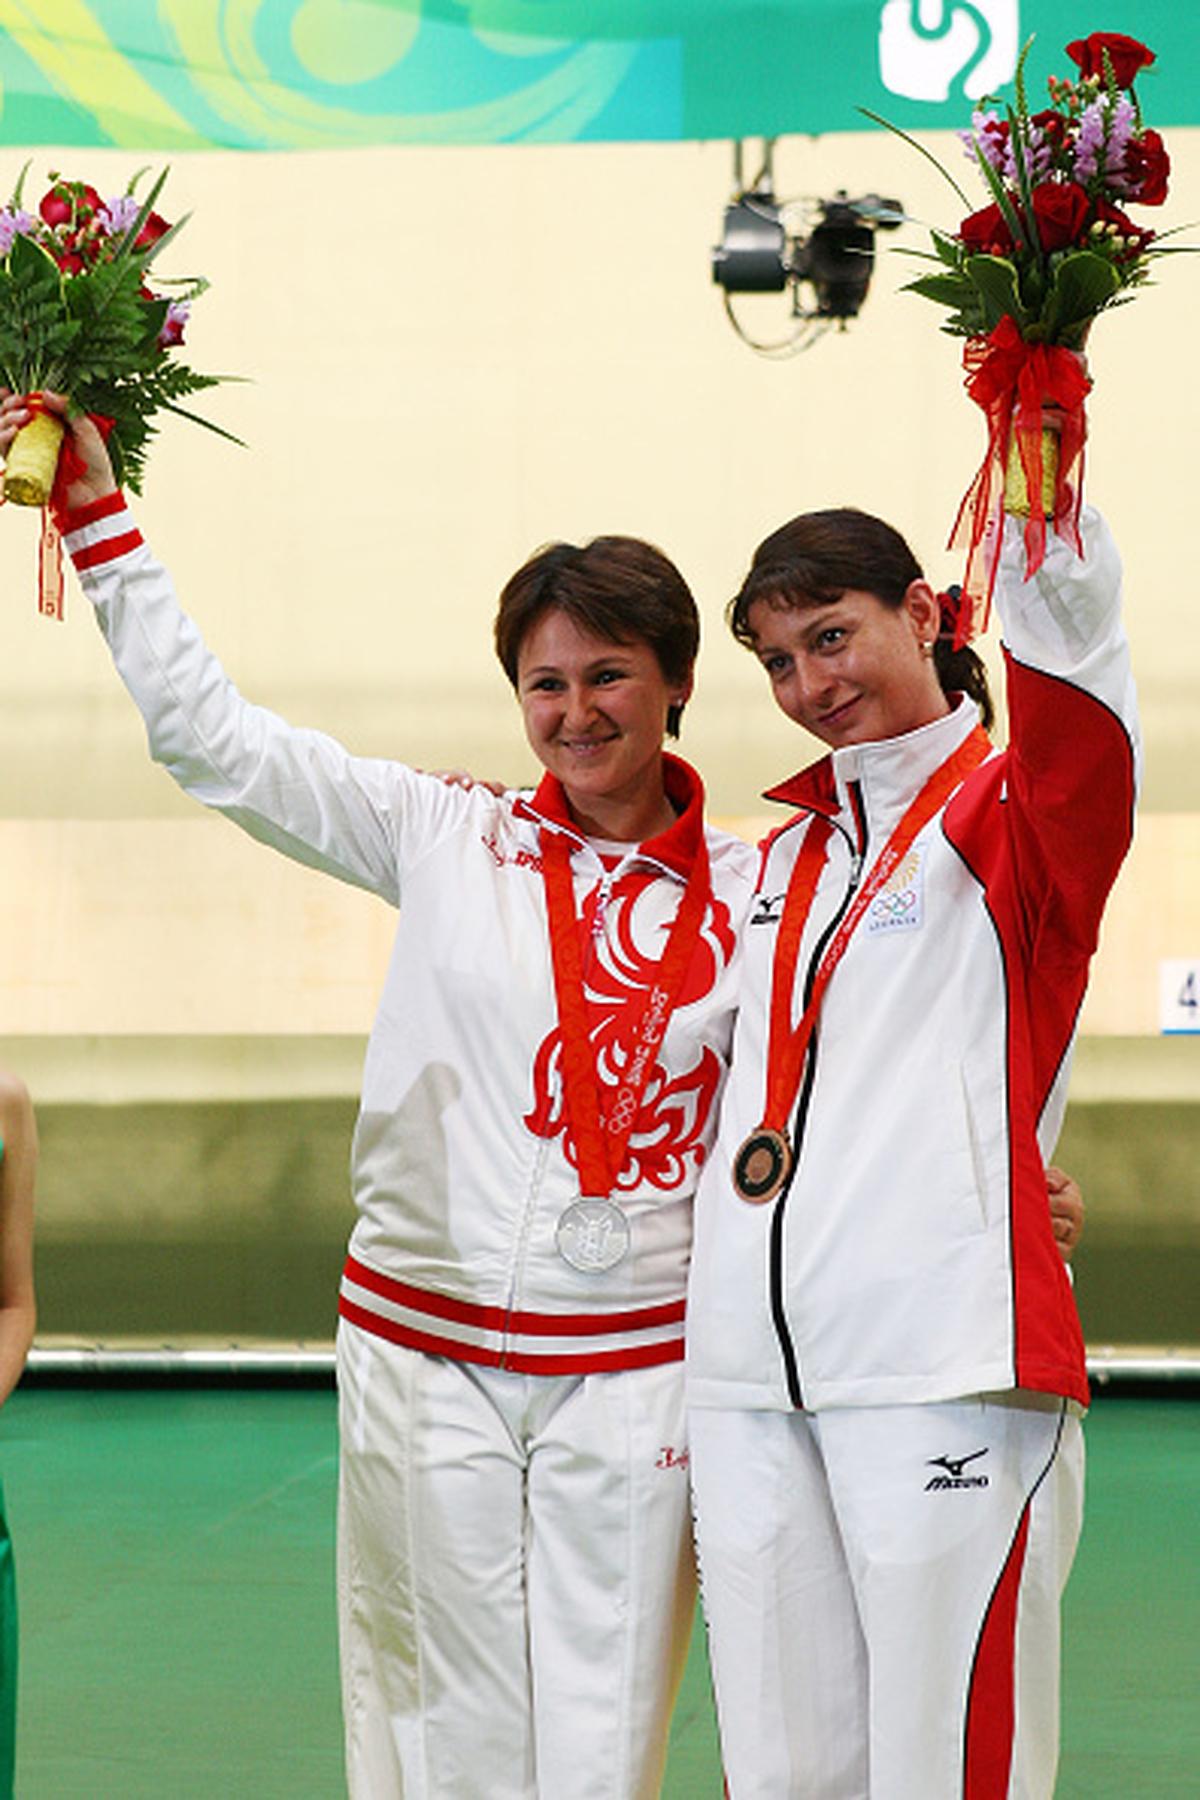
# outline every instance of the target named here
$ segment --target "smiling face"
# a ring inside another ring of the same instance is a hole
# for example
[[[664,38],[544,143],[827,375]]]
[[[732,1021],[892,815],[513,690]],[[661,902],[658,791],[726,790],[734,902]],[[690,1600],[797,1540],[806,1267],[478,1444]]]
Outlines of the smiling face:
[[[663,791],[662,746],[668,707],[686,702],[692,682],[667,682],[653,649],[642,639],[614,643],[581,627],[561,609],[552,607],[540,615],[525,633],[517,656],[517,688],[529,744],[543,766],[560,780],[574,819],[587,834],[635,842],[663,828],[673,817]]]
[[[776,701],[787,716],[832,748],[894,737],[918,728],[950,710],[929,651],[939,628],[939,606],[931,588],[925,581],[912,581],[899,606],[888,605],[873,593],[850,588],[830,602],[777,605],[767,598],[753,600],[746,618],[752,647],[767,672]]]

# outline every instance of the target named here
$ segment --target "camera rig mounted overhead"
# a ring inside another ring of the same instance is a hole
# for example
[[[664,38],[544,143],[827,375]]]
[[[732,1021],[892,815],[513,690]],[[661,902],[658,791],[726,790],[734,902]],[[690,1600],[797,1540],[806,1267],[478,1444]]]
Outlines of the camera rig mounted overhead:
[[[904,220],[903,202],[870,194],[852,199],[842,189],[829,199],[777,200],[774,190],[773,156],[776,139],[763,139],[760,169],[748,183],[744,177],[742,140],[734,142],[734,196],[725,209],[721,243],[712,250],[712,279],[722,288],[726,314],[739,337],[761,355],[785,357],[807,348],[834,325],[843,330],[848,319],[857,316],[866,297],[873,269],[875,231],[896,229]],[[776,342],[760,342],[745,329],[732,301],[734,295],[791,291],[790,330]]]

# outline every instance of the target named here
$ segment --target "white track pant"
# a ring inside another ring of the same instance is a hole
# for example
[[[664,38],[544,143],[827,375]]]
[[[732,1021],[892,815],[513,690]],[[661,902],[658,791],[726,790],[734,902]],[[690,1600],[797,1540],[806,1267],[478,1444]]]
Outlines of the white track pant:
[[[357,1800],[650,1800],[661,1782],[670,1715],[686,1655],[695,1600],[681,1365],[560,1379],[516,1375],[454,1363],[401,1348],[341,1322],[338,1345],[341,1458],[339,1504],[339,1619],[349,1788]]]
[[[1083,1462],[1080,1423],[1058,1401],[1030,1395],[1006,1395],[927,1405],[799,1413],[693,1410],[690,1423],[700,1569],[730,1800],[1044,1800],[1053,1793],[1058,1748],[1060,1599],[1077,1543],[1082,1511]]]

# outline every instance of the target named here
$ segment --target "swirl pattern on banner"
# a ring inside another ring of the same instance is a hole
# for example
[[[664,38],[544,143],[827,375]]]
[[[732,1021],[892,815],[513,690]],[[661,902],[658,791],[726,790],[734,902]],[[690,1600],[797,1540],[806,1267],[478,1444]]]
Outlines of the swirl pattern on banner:
[[[480,21],[464,23],[462,10],[412,0],[161,0],[155,8],[134,9],[113,0],[0,0],[0,78],[7,96],[0,133],[8,142],[104,143],[127,147],[266,149],[345,147],[413,143],[481,143],[520,140],[564,141],[584,136],[617,97],[635,65],[645,64],[640,85],[664,71],[660,46],[589,38],[581,30],[569,38],[497,32]]]

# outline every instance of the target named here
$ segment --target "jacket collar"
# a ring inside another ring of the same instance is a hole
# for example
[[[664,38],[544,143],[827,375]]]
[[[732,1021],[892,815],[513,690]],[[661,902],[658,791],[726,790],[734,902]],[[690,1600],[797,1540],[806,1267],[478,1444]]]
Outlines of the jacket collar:
[[[890,824],[939,765],[965,740],[980,720],[977,705],[965,695],[954,695],[951,711],[910,732],[893,738],[840,747],[764,794],[766,799],[782,802],[805,814],[815,812],[833,818],[849,808],[849,784],[858,782],[868,818],[875,824]]]
[[[682,759],[665,752],[663,756],[664,787],[668,798],[678,813],[674,823],[661,833],[630,848],[630,855],[656,862],[685,879],[689,875],[704,832],[704,786],[698,773]],[[571,815],[562,783],[547,770],[531,797],[516,800],[513,811],[519,816],[566,832],[581,842],[587,842]]]

